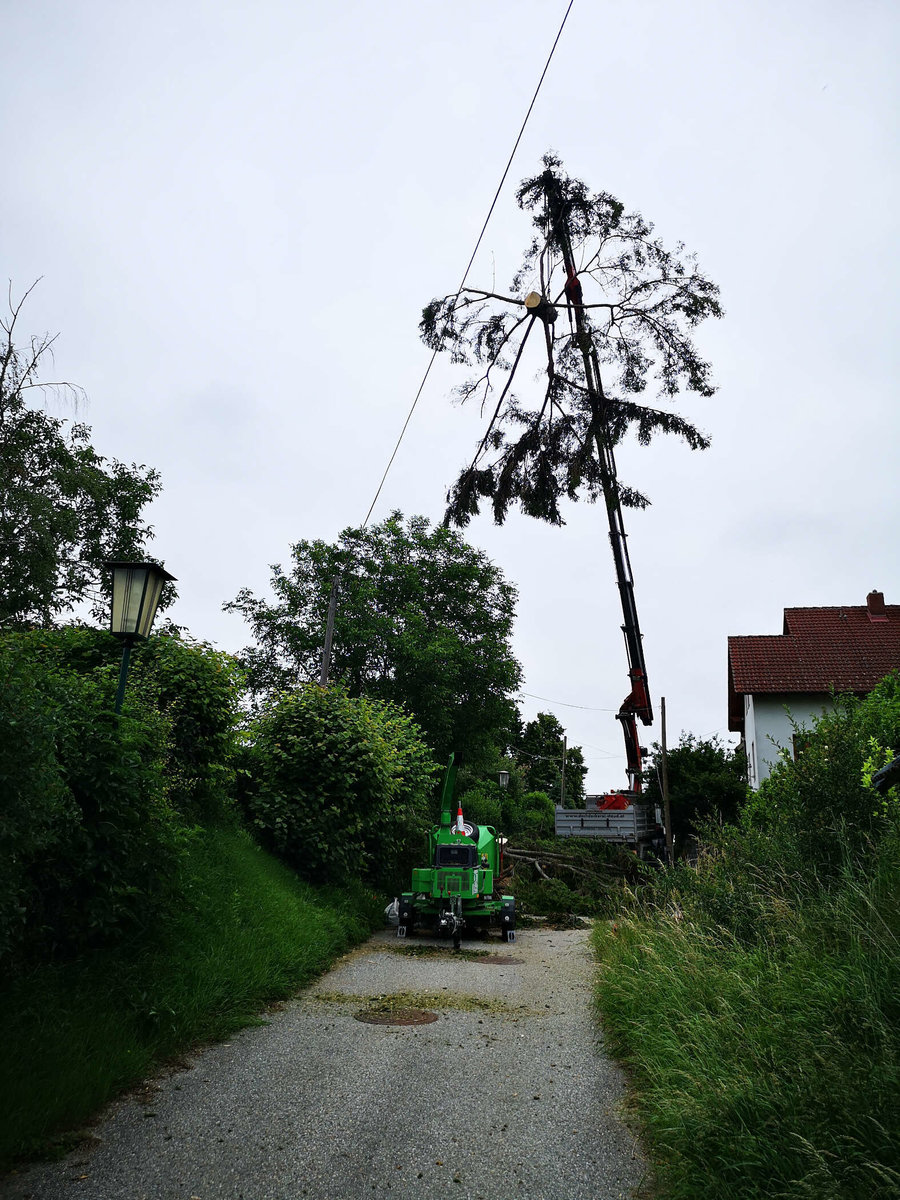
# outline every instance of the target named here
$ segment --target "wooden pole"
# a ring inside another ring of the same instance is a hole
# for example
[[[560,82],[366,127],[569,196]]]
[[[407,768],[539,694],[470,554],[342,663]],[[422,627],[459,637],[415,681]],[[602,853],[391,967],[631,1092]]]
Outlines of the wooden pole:
[[[662,789],[664,805],[664,814],[666,838],[667,855],[669,866],[674,866],[674,860],[673,837],[668,782],[667,758],[666,723],[666,704],[664,696],[661,700],[661,736],[662,758]]]
[[[567,736],[564,734],[563,741],[562,766],[561,781],[561,807],[565,807],[566,787],[565,789],[566,771],[567,741]]]
[[[330,667],[331,653],[339,585],[339,575],[335,575],[333,579],[327,616],[325,640],[323,651],[319,683],[322,687],[327,685]]]

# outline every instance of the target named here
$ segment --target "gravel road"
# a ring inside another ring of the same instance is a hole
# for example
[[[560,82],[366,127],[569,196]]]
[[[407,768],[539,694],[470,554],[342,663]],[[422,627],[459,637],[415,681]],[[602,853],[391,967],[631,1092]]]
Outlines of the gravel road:
[[[95,1129],[96,1139],[60,1162],[32,1167],[6,1179],[0,1194],[13,1200],[368,1200],[610,1200],[627,1197],[644,1176],[645,1159],[618,1113],[624,1090],[620,1071],[603,1055],[590,1005],[593,966],[587,931],[521,931],[517,943],[463,943],[474,955],[455,956],[448,946],[420,936],[404,941],[386,930],[339,961],[330,973],[271,1016],[266,1026],[251,1028],[196,1055],[187,1069],[164,1076],[113,1105]],[[353,1015],[368,1007],[394,1004],[437,1012],[432,1023],[404,1026],[363,1023]]]

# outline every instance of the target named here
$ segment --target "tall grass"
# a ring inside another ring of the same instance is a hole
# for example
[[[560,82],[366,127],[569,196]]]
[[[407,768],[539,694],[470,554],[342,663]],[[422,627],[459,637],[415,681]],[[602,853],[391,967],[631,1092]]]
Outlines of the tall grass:
[[[149,940],[94,954],[63,966],[42,966],[0,991],[0,1023],[8,1050],[0,1059],[0,1166],[47,1145],[57,1134],[77,1128],[114,1094],[140,1080],[156,1066],[199,1041],[221,1037],[252,1021],[265,1003],[289,995],[327,967],[339,953],[368,934],[381,913],[370,891],[312,889],[234,829],[198,832],[186,866],[185,899],[181,909]]]
[[[886,1200],[900,1194],[900,830],[897,824],[865,852],[833,832],[844,859],[837,877],[822,885],[813,872],[779,876],[775,865],[738,876],[712,861],[676,876],[668,892],[645,904],[636,899],[628,914],[599,926],[595,935],[601,964],[596,997],[610,1044],[632,1070],[635,1106],[659,1160],[660,1195],[675,1200],[754,1197],[826,1200]]]

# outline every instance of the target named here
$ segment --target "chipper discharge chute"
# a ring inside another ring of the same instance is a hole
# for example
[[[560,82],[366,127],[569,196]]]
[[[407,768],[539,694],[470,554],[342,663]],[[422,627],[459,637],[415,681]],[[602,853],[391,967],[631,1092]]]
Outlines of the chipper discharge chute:
[[[492,826],[466,823],[460,805],[454,818],[452,802],[458,764],[451,754],[443,783],[440,824],[433,826],[428,836],[428,866],[413,869],[411,890],[400,897],[398,936],[406,936],[416,926],[430,928],[440,935],[453,937],[454,948],[459,948],[463,931],[499,927],[503,942],[515,941],[515,898],[498,892],[498,883],[502,865],[502,838]]]

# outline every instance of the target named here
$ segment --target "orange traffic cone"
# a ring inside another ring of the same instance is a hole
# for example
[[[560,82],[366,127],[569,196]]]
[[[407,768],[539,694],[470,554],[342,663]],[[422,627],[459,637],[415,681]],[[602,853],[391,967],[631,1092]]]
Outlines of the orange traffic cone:
[[[453,832],[465,836],[466,832],[464,825],[463,812],[462,812],[461,803],[458,808],[458,812],[455,826]]]

